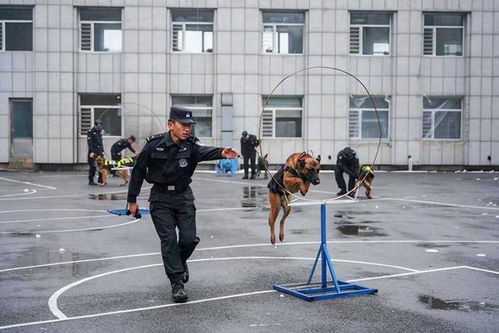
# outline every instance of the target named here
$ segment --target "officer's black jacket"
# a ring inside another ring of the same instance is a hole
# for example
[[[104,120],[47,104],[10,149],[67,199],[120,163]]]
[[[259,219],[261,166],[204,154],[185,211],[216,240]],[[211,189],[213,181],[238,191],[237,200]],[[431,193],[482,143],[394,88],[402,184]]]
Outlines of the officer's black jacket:
[[[244,137],[244,136],[240,138],[241,150],[241,154],[244,155],[249,155],[256,154],[255,147],[256,147],[260,144],[259,143],[255,135],[250,134],[248,138]]]
[[[111,153],[114,154],[119,153],[123,150],[127,148],[134,153],[136,152],[128,141],[128,139],[120,139],[112,145],[111,149]]]
[[[198,139],[194,137],[175,143],[171,137],[170,132],[156,135],[147,138],[148,142],[137,157],[136,163],[133,169],[129,186],[127,202],[136,202],[136,198],[139,194],[144,179],[150,183],[175,186],[175,192],[180,193],[186,190],[191,182],[191,177],[194,172],[198,162],[223,158],[221,155],[224,148],[204,146],[200,145]]]
[[[101,132],[94,127],[93,127],[87,131],[87,136],[88,150],[89,154],[91,153],[98,154],[102,154],[103,152],[103,148]]]
[[[350,158],[346,155],[344,154],[343,150],[338,153],[336,165],[348,174],[353,177],[358,177],[359,171],[359,160],[356,153],[354,151],[353,153],[350,157]]]

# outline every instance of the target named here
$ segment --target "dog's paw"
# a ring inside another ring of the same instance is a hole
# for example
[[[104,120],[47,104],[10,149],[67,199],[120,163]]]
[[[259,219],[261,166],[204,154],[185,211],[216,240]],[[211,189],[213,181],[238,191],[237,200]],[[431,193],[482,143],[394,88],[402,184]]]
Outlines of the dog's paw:
[[[98,183],[99,186],[106,186],[107,183]]]

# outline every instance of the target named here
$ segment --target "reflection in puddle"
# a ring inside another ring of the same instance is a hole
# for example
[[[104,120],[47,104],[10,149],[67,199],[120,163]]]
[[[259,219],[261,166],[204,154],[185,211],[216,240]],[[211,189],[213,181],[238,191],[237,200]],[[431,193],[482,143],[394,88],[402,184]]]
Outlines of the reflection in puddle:
[[[256,186],[244,186],[243,189],[243,198],[241,201],[241,207],[254,207],[263,206],[266,204],[268,191],[266,187]]]
[[[90,194],[88,195],[88,199],[97,200],[126,200],[127,198],[127,193],[117,193],[113,194]]]
[[[337,227],[337,230],[346,235],[350,235],[371,236],[386,236],[386,234],[378,232],[378,228],[375,228],[363,225],[342,225]]]
[[[445,301],[441,299],[426,295],[418,296],[418,300],[422,303],[426,305],[431,309],[444,310],[472,311],[487,310],[494,310],[499,308],[497,305],[489,304],[482,302],[470,301],[466,302],[452,301]]]

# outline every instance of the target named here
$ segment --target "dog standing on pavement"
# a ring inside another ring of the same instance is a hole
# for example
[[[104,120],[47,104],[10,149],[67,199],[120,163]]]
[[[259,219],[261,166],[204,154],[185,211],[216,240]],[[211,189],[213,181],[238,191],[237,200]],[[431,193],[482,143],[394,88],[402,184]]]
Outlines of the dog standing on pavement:
[[[310,184],[317,185],[320,183],[319,175],[320,167],[320,155],[316,158],[305,152],[294,153],[288,157],[285,163],[280,169],[272,178],[268,185],[269,190],[268,195],[270,206],[268,221],[270,229],[270,242],[275,245],[275,235],[274,226],[281,207],[283,210],[283,215],[280,221],[279,240],[282,242],[284,238],[284,223],[291,210],[289,203],[291,195],[299,191],[304,197],[309,190]]]
[[[268,179],[269,172],[268,169],[268,162],[267,158],[268,154],[265,154],[263,157],[259,155],[257,157],[257,170],[256,175],[259,179],[260,176],[262,171],[264,172],[264,179]]]
[[[102,183],[99,183],[100,186],[105,186],[107,183],[107,178],[113,171],[124,180],[124,183],[119,186],[124,186],[128,184],[130,177],[129,168],[132,168],[135,163],[135,158],[123,158],[118,161],[108,160],[101,156],[97,156],[95,159],[95,164],[97,171],[101,174],[102,178]]]
[[[372,183],[374,178],[374,172],[371,166],[372,165],[362,165],[360,169],[360,175],[357,179],[357,183],[356,184],[357,190],[355,194],[356,198],[361,186],[364,186],[365,188],[366,197],[369,199],[372,199],[371,194],[372,187]]]

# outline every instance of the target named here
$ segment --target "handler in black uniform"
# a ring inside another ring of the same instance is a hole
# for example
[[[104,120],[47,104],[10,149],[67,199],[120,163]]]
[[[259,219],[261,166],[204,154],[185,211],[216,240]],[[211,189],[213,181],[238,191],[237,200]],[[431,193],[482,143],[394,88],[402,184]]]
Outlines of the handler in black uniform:
[[[258,141],[256,136],[248,133],[247,131],[243,131],[242,136],[240,140],[241,148],[241,153],[243,157],[243,163],[244,175],[243,179],[248,179],[248,173],[249,165],[251,165],[251,179],[255,179],[256,175],[256,152],[255,148],[259,145],[259,141]]]
[[[102,124],[101,120],[95,120],[93,127],[87,131],[88,154],[89,172],[88,176],[89,180],[89,185],[98,185],[94,181],[95,174],[96,172],[95,159],[98,155],[102,156],[104,152],[103,147],[101,131],[102,129]],[[100,173],[99,172],[98,182],[100,183],[102,182]]]
[[[186,302],[188,298],[183,285],[189,280],[189,272],[186,262],[199,242],[196,231],[194,196],[189,185],[198,162],[202,161],[236,157],[238,153],[230,147],[222,148],[204,146],[200,145],[196,137],[190,136],[192,121],[192,111],[172,106],[168,123],[169,132],[148,137],[146,145],[138,156],[135,167],[132,172],[128,193],[128,208],[134,217],[138,211],[136,199],[139,194],[144,179],[148,182],[154,184],[151,190],[149,199],[151,215],[158,235],[161,241],[161,250],[165,271],[171,283],[173,300],[178,303]],[[179,239],[177,243],[176,227],[179,231]]]
[[[133,135],[126,139],[121,139],[114,143],[111,148],[111,159],[115,161],[119,161],[122,157],[121,153],[124,149],[128,148],[131,152],[135,154],[136,152],[134,148],[130,145],[136,141],[135,137]]]
[[[335,174],[335,178],[338,186],[341,190],[336,195],[343,195],[347,193],[346,185],[343,176],[344,171],[349,175],[348,192],[352,190],[355,185],[356,179],[359,175],[359,160],[355,151],[351,147],[346,147],[338,153],[337,158]]]

